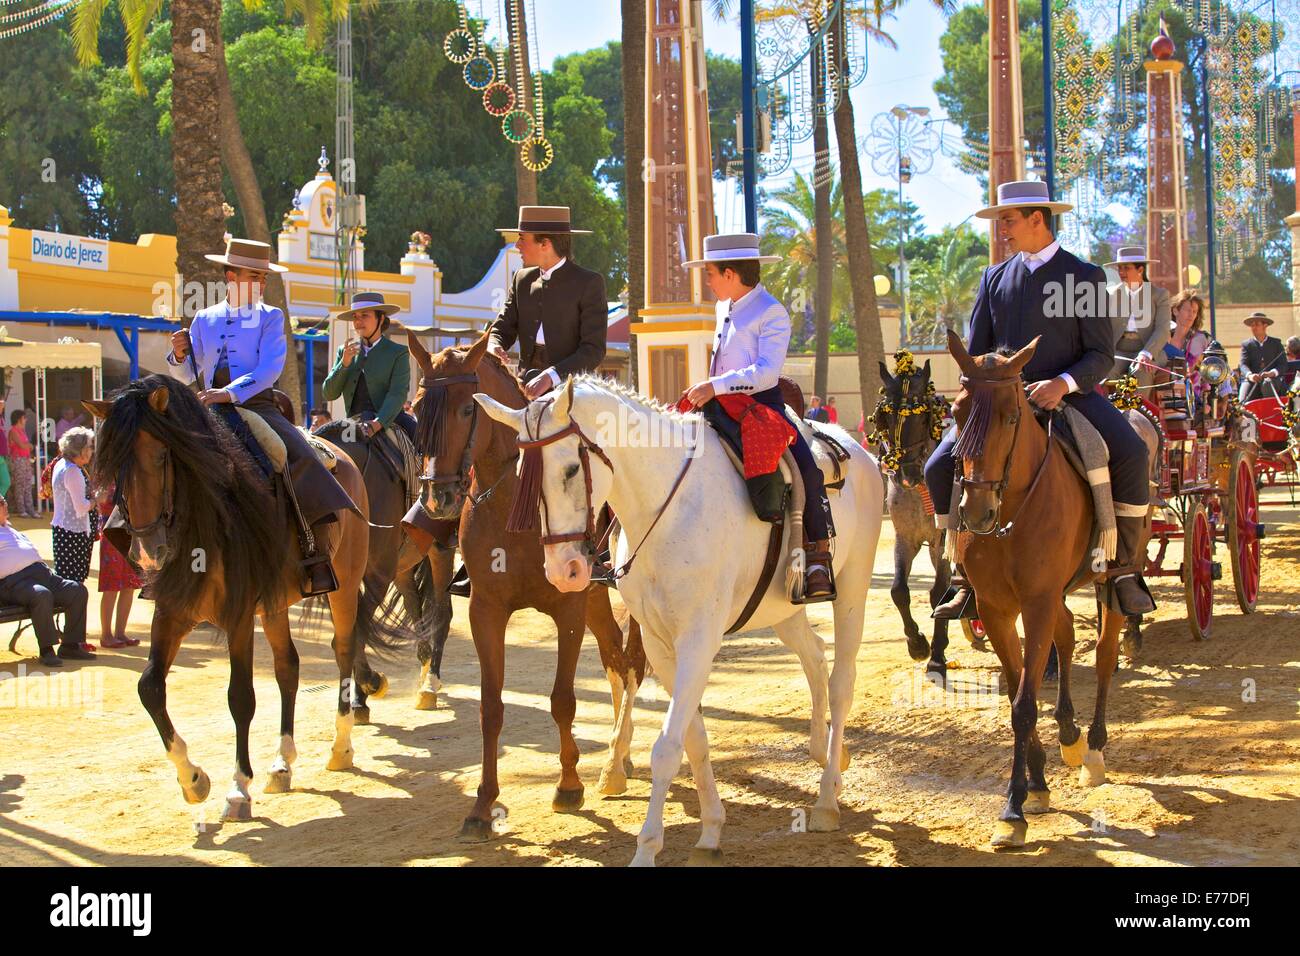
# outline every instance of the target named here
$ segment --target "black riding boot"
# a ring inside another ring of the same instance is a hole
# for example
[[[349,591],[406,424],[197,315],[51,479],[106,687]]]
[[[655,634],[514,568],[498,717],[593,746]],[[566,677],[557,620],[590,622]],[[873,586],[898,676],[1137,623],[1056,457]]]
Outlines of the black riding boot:
[[[1138,555],[1138,546],[1145,521],[1143,517],[1117,516],[1118,547],[1115,561],[1111,563],[1112,572],[1118,571],[1120,575],[1113,578],[1114,592],[1122,613],[1128,616],[1139,616],[1155,612],[1155,603],[1141,576],[1145,555]]]
[[[951,579],[949,589],[942,602],[934,608],[931,615],[931,619],[944,620],[973,619],[978,617],[974,591],[961,564],[957,564]]]
[[[462,563],[455,573],[447,588],[447,592],[452,595],[469,598],[471,594],[471,584],[467,566]]]
[[[289,500],[290,511],[298,531],[300,551],[303,557],[299,567],[302,575],[300,590],[303,598],[329,593],[338,589],[339,585],[328,553],[322,544],[325,526],[338,520],[332,512],[312,525],[308,525],[299,507],[291,478],[286,470],[282,475]]]

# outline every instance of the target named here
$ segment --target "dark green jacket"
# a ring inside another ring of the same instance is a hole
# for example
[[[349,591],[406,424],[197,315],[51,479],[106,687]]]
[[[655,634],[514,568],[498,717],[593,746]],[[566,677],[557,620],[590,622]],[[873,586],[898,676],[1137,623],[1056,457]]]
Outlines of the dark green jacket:
[[[349,366],[343,366],[341,345],[337,351],[332,369],[322,384],[322,393],[327,401],[343,397],[349,417],[353,414],[353,404],[359,373],[364,370],[368,392],[377,409],[377,421],[386,426],[391,425],[397,414],[401,412],[408,395],[410,380],[410,357],[408,348],[382,336],[365,356],[357,355]]]

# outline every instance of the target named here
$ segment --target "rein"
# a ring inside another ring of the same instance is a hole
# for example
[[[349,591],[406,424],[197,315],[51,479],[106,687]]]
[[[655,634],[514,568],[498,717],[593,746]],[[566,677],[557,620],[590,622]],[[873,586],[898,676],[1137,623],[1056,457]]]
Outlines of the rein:
[[[971,479],[962,474],[958,479],[961,489],[972,488],[992,491],[996,499],[995,519],[991,530],[982,532],[971,530],[962,521],[963,529],[978,536],[993,534],[1003,539],[1010,533],[1019,514],[1032,497],[1038,486],[1051,452],[1053,443],[1052,418],[1048,417],[1046,450],[1036,469],[1029,488],[1013,516],[1005,524],[1001,524],[1002,497],[1009,481],[1023,415],[1018,405],[1015,418],[1011,446],[1005,461],[1002,475],[999,480],[985,479]],[[955,457],[971,460],[982,454],[989,421],[988,405],[991,400],[990,389],[1007,385],[1024,385],[1020,377],[994,380],[975,380],[963,375],[960,379],[960,384],[976,397],[976,406],[967,422],[967,426],[975,425],[965,446],[960,436],[953,453]]]
[[[133,537],[146,537],[161,527],[170,528],[174,523],[175,516],[172,483],[169,479],[172,472],[169,449],[164,448],[163,481],[163,504],[158,516],[147,525],[137,528],[131,524],[125,492],[126,465],[120,470],[115,485],[114,502],[120,513],[124,529]]]
[[[613,464],[600,446],[585,435],[576,421],[571,419],[570,424],[548,436],[530,439],[517,438],[517,447],[525,454],[518,495],[511,516],[512,525],[523,522],[526,513],[535,517],[539,511],[535,503],[530,505],[528,488],[532,488],[540,502],[543,525],[542,546],[575,541],[584,542],[591,556],[595,556],[608,538],[613,527],[612,521],[600,543],[595,540],[596,513],[592,501],[592,478],[590,456],[591,451],[613,472]],[[577,435],[579,442],[579,456],[583,473],[586,502],[586,527],[584,531],[561,534],[550,534],[549,511],[540,479],[541,465],[540,449],[571,435]],[[638,553],[669,507],[690,468],[694,455],[688,455],[669,492],[650,525],[626,561],[611,572],[609,579],[617,581],[628,573]],[[509,527],[508,530],[532,530],[532,527]]]

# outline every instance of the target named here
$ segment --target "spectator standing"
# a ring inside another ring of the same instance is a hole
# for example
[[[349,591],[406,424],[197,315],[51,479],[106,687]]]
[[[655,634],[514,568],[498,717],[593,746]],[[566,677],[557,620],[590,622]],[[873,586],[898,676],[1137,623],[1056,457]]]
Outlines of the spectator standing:
[[[7,435],[8,464],[11,477],[11,497],[14,515],[21,517],[38,517],[35,509],[34,488],[33,448],[25,427],[30,416],[26,410],[16,410],[10,416],[11,426]]]

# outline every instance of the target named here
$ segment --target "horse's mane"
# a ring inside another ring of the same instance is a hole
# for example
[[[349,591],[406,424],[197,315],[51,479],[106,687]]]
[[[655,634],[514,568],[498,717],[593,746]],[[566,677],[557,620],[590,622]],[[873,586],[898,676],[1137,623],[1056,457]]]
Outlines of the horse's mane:
[[[971,410],[966,422],[959,429],[958,439],[953,449],[952,456],[958,459],[976,460],[982,457],[988,432],[993,416],[993,397],[992,390],[984,388],[968,391],[972,396]],[[1009,363],[1009,359],[1016,354],[1016,350],[1004,346],[995,351],[974,359],[981,371],[997,371]],[[989,381],[998,380],[1006,376],[990,376]]]
[[[698,422],[701,415],[697,412],[680,412],[673,406],[667,405],[655,398],[646,396],[617,381],[592,373],[582,373],[573,377],[574,385],[588,385],[625,400],[645,411],[657,413],[676,423],[688,424]]]
[[[445,430],[441,426],[446,400],[446,387],[422,387],[414,408],[417,425],[417,450],[424,455],[439,457],[445,454]],[[434,371],[454,374],[463,364],[473,346],[453,346],[431,356]],[[491,352],[485,352],[480,359],[479,368],[486,364],[504,377],[509,385],[513,385],[520,400],[526,403],[523,384],[515,373]],[[454,360],[454,368],[445,370],[439,367],[450,360]]]
[[[234,433],[185,386],[168,377],[152,374],[115,392],[108,416],[99,426],[94,471],[98,486],[131,481],[136,436],[143,429],[169,449],[174,475],[174,522],[167,539],[173,554],[151,578],[159,606],[188,610],[198,605],[209,578],[191,566],[200,548],[208,565],[220,558],[225,594],[222,609],[226,619],[214,622],[227,631],[258,602],[273,608],[279,603],[283,566],[288,556],[287,530],[261,473]],[[159,414],[148,402],[149,395],[160,387],[168,390],[166,413]]]

